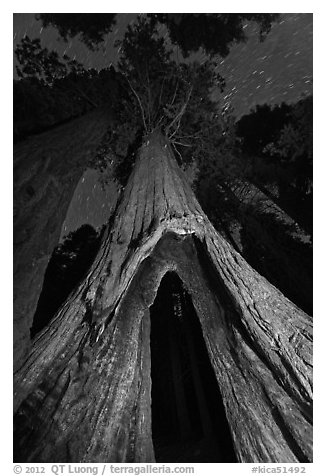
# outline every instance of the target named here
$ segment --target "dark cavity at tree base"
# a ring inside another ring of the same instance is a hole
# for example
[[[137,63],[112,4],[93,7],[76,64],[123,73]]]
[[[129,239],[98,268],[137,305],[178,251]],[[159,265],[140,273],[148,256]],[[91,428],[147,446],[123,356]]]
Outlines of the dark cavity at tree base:
[[[162,280],[154,304],[150,307],[151,323],[151,330],[152,434],[156,462],[237,462],[220,392],[213,369],[210,362],[199,321],[189,295],[182,285],[181,281],[176,273],[168,271]]]

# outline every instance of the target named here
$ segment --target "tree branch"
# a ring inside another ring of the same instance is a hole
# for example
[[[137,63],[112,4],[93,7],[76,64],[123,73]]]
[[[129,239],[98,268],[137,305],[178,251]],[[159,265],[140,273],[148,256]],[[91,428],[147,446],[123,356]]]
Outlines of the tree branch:
[[[125,76],[128,83],[132,91],[136,97],[138,101],[142,116],[144,127],[146,132],[148,132],[148,129],[146,124],[144,110],[140,99],[137,93],[133,87],[132,86],[128,78]]]
[[[173,141],[171,142],[174,149],[179,156],[182,163],[182,156],[181,155],[175,146],[174,142]]]
[[[160,118],[156,125],[157,128],[163,121],[165,117],[164,114],[160,117]]]
[[[159,98],[158,99],[157,112],[155,116],[154,121],[156,121],[160,113],[161,102],[162,94],[164,86],[164,85],[166,78],[166,73],[163,78],[160,90]]]
[[[180,122],[183,115],[189,102],[190,98],[193,88],[193,86],[191,86],[187,98],[180,111],[175,117],[167,128],[166,133],[168,136],[168,133],[172,126],[177,122],[178,122],[178,124],[175,130],[171,136],[169,137],[170,139],[175,135],[178,130],[180,126]]]
[[[176,86],[173,97],[171,104],[170,102],[171,106],[173,105],[175,100],[178,87],[179,83],[178,79],[177,78]]]
[[[178,142],[174,140],[173,142],[172,140],[173,144],[175,144],[187,147],[191,147],[193,146],[189,144],[185,144],[181,142]]]
[[[146,69],[147,83],[148,101],[148,108],[147,106],[148,112],[148,119],[149,125],[150,127],[151,121],[151,93],[149,77],[148,69],[148,65],[146,62]]]

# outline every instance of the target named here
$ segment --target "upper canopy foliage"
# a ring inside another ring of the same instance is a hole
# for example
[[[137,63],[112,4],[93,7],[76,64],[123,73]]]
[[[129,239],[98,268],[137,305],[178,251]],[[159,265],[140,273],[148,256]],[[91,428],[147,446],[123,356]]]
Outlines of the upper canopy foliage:
[[[31,39],[26,35],[14,50],[19,64],[15,67],[20,80],[14,80],[14,141],[24,138],[27,134],[40,132],[54,125],[81,115],[97,107],[108,103],[112,106],[119,97],[119,76],[112,67],[98,71],[94,69],[85,69],[82,64],[66,55],[60,58],[57,52],[42,47],[39,39]]]
[[[166,133],[173,134],[179,127],[185,111],[192,106],[193,112],[209,108],[213,110],[215,106],[208,98],[208,94],[211,88],[218,86],[223,87],[223,80],[215,71],[216,64],[212,61],[208,61],[202,64],[195,62],[186,64],[176,62],[172,57],[172,51],[168,49],[164,39],[159,36],[156,25],[141,16],[133,26],[129,26],[123,40],[117,43],[121,48],[121,54],[118,66],[123,75],[130,90],[133,102],[141,114],[144,128],[146,132],[160,125]]]
[[[259,24],[261,40],[269,32],[272,23],[279,19],[279,14],[265,14],[251,13],[225,14],[211,13],[207,14],[185,13],[165,13],[163,14],[149,14],[153,23],[160,23],[166,25],[170,34],[171,41],[180,46],[184,55],[188,56],[192,51],[197,51],[201,46],[209,55],[218,54],[225,57],[228,53],[230,45],[236,42],[245,41],[246,37],[244,26],[249,20]],[[80,33],[82,41],[91,49],[97,48],[104,39],[105,35],[110,32],[116,21],[116,14],[112,13],[101,14],[63,13],[36,14],[45,27],[51,25],[57,28],[61,36],[65,39],[74,37]]]
[[[110,32],[116,21],[116,14],[112,13],[48,13],[36,14],[36,18],[41,20],[44,27],[50,26],[51,25],[57,28],[59,33],[66,42],[68,37],[72,38],[79,34],[81,35],[81,39],[90,49],[94,49],[103,41],[104,35]]]
[[[218,88],[223,91],[224,79],[216,72],[217,64],[213,59],[200,62],[182,63],[176,61],[172,51],[158,32],[157,25],[148,18],[141,16],[137,21],[128,27],[124,39],[116,43],[120,50],[120,59],[118,66],[123,78],[122,83],[124,92],[115,111],[116,126],[107,140],[115,154],[120,160],[118,168],[121,172],[121,164],[125,173],[127,163],[132,166],[135,156],[132,145],[137,138],[158,128],[170,139],[181,162],[192,162],[200,157],[199,148],[205,144],[205,152],[210,150],[213,155],[216,146],[226,139],[223,135],[225,124],[217,103],[211,99],[211,90]]]
[[[41,42],[39,38],[31,39],[26,35],[17,46],[15,50],[15,54],[19,63],[16,69],[18,77],[24,79],[37,79],[43,84],[51,85],[58,80],[66,77],[70,74],[75,76],[88,74],[82,64],[65,54],[61,60],[57,51],[50,51],[45,47],[41,47]]]
[[[263,40],[271,28],[272,22],[279,20],[279,14],[254,14],[246,13],[240,14],[196,13],[192,14],[186,13],[164,13],[162,14],[152,14],[152,18],[166,25],[169,31],[171,40],[174,44],[178,44],[181,48],[184,56],[189,56],[191,52],[198,51],[199,48],[203,48],[208,55],[213,55],[218,54],[223,57],[228,55],[230,46],[235,43],[242,42],[247,39],[244,26],[247,22],[252,21],[258,23],[260,30],[260,39]]]

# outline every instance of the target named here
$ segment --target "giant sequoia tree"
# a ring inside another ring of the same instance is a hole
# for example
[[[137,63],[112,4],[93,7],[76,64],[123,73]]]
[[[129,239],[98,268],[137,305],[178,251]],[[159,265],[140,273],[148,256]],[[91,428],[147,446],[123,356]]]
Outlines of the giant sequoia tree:
[[[56,125],[62,125],[44,134],[32,137],[18,143],[14,149],[14,360],[14,367],[18,368],[26,357],[30,344],[29,332],[40,293],[47,264],[54,248],[58,242],[63,221],[74,191],[83,172],[102,140],[108,128],[112,127],[112,113],[114,98],[119,98],[120,91],[115,87],[110,88],[111,83],[106,74],[99,73],[100,80],[95,90],[102,93],[99,103],[89,93],[89,82],[84,89],[80,77],[72,83],[70,75],[66,76],[65,66],[58,56],[40,47],[40,42],[26,39],[17,49],[20,75],[28,81],[26,92],[26,82],[16,81],[14,85],[14,136],[19,139]],[[195,15],[181,16],[184,30],[195,23],[200,30],[208,19],[211,26],[203,37],[198,38],[197,44],[192,40],[190,46],[186,40],[188,35],[177,39],[184,50],[198,49],[201,45],[210,52],[228,52],[228,47],[233,41],[245,41],[244,23],[250,19],[259,23],[262,32],[267,32],[277,15],[261,14],[230,14],[225,22],[220,14]],[[98,46],[115,23],[115,14],[38,14],[44,26],[54,25],[65,40],[81,33],[81,39],[92,49]],[[179,17],[172,14],[159,18],[153,14],[151,22],[163,21],[168,27],[175,42],[172,31],[179,22]],[[214,29],[219,28],[224,23],[224,36],[220,36],[216,45]],[[52,84],[39,87],[35,78],[44,79]],[[53,86],[53,75],[63,80]],[[75,63],[71,68],[80,73],[80,65]],[[65,92],[58,93],[57,88],[64,85]],[[92,78],[91,90],[96,82],[97,78]],[[82,119],[73,120],[83,114]]]
[[[211,426],[201,379],[200,365],[196,359],[196,349],[184,309],[176,297],[187,294],[185,301],[197,316],[215,381],[217,381],[236,460],[240,462],[303,462],[312,460],[311,403],[311,319],[254,270],[246,262],[214,228],[200,206],[181,167],[183,150],[192,150],[198,155],[197,140],[211,141],[207,151],[212,151],[217,136],[222,140],[222,128],[216,108],[209,98],[209,87],[218,80],[210,63],[185,65],[175,64],[149,22],[142,20],[126,32],[120,66],[124,74],[126,95],[120,110],[120,124],[111,135],[110,142],[115,151],[120,153],[120,162],[115,173],[125,186],[112,221],[107,227],[98,253],[86,277],[69,297],[47,327],[35,337],[30,354],[15,375],[15,460],[29,462],[154,462],[158,452],[153,445],[152,430],[153,403],[151,363],[154,367],[151,328],[155,328],[155,300],[164,276],[178,275],[183,291],[172,291],[171,301],[175,300],[175,317],[182,320],[187,350],[202,430],[207,442],[214,431]],[[178,356],[173,320],[166,325],[171,327],[168,349],[161,359],[171,358],[178,429],[183,436],[191,424],[183,405],[187,387],[180,383],[180,370],[185,360]],[[141,137],[141,144],[136,154],[124,160],[121,136]]]

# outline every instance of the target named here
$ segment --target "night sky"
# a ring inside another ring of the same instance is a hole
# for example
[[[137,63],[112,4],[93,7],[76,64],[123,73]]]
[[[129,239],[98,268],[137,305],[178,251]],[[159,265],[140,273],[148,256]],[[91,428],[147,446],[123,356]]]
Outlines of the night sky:
[[[61,236],[61,240],[71,231],[75,230],[85,223],[92,225],[95,228],[101,227],[104,223],[107,223],[115,206],[117,195],[117,188],[114,183],[107,185],[103,187],[99,180],[100,176],[100,172],[93,170],[86,170],[76,189],[72,200],[69,207],[67,215],[62,227]]]
[[[313,14],[282,14],[280,22],[273,25],[272,29],[264,42],[260,42],[257,33],[258,27],[254,25],[248,25],[248,41],[244,44],[235,45],[226,59],[220,61],[220,74],[226,78],[227,87],[223,96],[223,103],[232,106],[237,117],[247,113],[257,104],[278,104],[282,102],[295,102],[303,95],[312,94],[313,57],[312,53],[313,43]]]
[[[250,23],[246,25],[248,39],[246,43],[233,46],[227,58],[220,60],[219,73],[226,79],[226,87],[223,94],[216,94],[222,105],[232,109],[236,117],[240,117],[257,104],[279,104],[283,102],[295,102],[301,97],[312,93],[313,58],[312,53],[313,31],[313,14],[295,14],[281,14],[281,21],[273,26],[271,31],[264,42],[260,42],[257,33],[258,27]],[[75,58],[86,66],[98,69],[117,63],[118,51],[113,45],[114,41],[122,38],[127,25],[136,19],[136,14],[119,14],[113,30],[106,38],[103,46],[96,52],[92,52],[77,39],[66,42],[58,38],[58,34],[54,27],[43,29],[41,23],[35,19],[34,14],[19,14],[14,14],[14,48],[26,33],[30,38],[41,37],[42,46],[57,50],[60,54],[67,53],[71,58]],[[96,228],[106,221],[114,204],[112,187],[104,191],[98,183],[96,171],[87,171],[77,189],[62,231],[63,235],[87,222]]]

